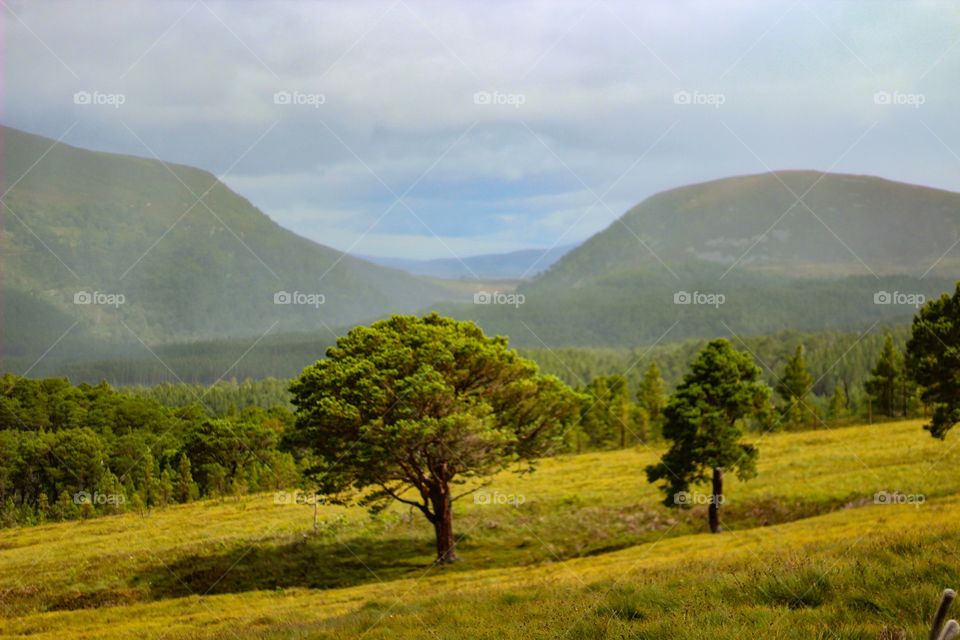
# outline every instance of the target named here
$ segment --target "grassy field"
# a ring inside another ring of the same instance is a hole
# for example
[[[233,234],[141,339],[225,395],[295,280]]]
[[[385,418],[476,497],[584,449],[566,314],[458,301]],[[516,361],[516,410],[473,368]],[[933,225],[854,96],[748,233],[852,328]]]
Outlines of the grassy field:
[[[742,638],[752,633],[765,638],[921,638],[943,586],[960,587],[960,474],[956,474],[957,436],[936,442],[915,421],[753,437],[760,447],[759,477],[747,483],[729,481],[723,535],[706,534],[704,505],[680,512],[660,506],[657,490],[646,483],[642,468],[658,456],[649,448],[547,459],[533,475],[503,474],[484,490],[489,502],[463,499],[454,513],[462,562],[441,569],[434,566],[430,525],[404,507],[373,517],[358,509],[323,507],[321,533],[311,537],[311,507],[276,503],[273,494],[179,506],[142,515],[133,514],[0,532],[0,633],[3,637],[328,638]],[[877,491],[919,497],[911,504],[875,504]]]

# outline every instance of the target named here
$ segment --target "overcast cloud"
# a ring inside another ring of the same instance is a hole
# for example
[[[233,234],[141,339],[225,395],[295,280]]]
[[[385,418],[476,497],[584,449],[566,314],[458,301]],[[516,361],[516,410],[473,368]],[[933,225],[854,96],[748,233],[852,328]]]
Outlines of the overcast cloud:
[[[776,169],[806,168],[868,174],[960,191],[960,129],[957,124],[960,69],[960,6],[955,2],[474,2],[145,2],[3,2],[3,123],[58,139],[74,122],[66,143],[190,164],[212,171],[278,222],[316,241],[355,253],[409,257],[443,257],[566,244],[589,236],[656,191],[703,180]],[[121,106],[74,104],[75,92],[124,95]]]

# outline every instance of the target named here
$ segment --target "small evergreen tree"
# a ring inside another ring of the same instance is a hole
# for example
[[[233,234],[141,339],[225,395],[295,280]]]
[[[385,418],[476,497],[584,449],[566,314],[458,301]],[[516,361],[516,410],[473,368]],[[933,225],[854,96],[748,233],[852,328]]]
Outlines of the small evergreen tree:
[[[892,337],[888,334],[885,339],[883,350],[876,364],[864,386],[872,398],[874,411],[893,418],[901,409],[901,396],[903,392],[902,377],[904,373],[904,367],[903,358],[893,341]]]
[[[158,504],[160,499],[160,489],[155,467],[155,460],[151,452],[148,451],[144,457],[144,471],[142,479],[141,490],[142,497],[146,506],[154,506]]]
[[[781,406],[783,420],[795,427],[810,423],[816,417],[813,409],[806,400],[813,384],[813,380],[806,363],[804,345],[798,345],[793,356],[788,360],[783,373],[776,387],[777,393],[785,403]]]
[[[40,492],[38,499],[38,505],[37,512],[38,522],[42,524],[48,520],[50,516],[50,511],[49,498],[45,492]]]
[[[199,495],[199,489],[192,476],[190,459],[184,454],[181,454],[178,465],[178,471],[175,489],[175,495],[178,502],[183,503],[191,502],[197,499]]]
[[[105,475],[103,481],[104,492],[107,496],[107,501],[104,509],[105,513],[113,515],[123,513],[125,509],[126,495],[119,480],[113,473],[108,471]]]
[[[848,399],[843,385],[837,384],[831,397],[829,407],[829,417],[834,420],[839,420],[848,416]]]
[[[160,506],[165,507],[173,501],[174,488],[173,486],[172,475],[168,467],[165,466],[161,474],[159,482],[159,492],[158,497]]]
[[[623,375],[598,376],[590,382],[582,393],[584,397],[581,415],[581,427],[589,439],[590,445],[594,447],[616,446],[623,449],[629,440],[639,437],[632,421],[635,414],[629,396],[627,380]]]
[[[655,429],[660,426],[663,410],[666,405],[667,399],[665,392],[665,384],[656,361],[651,361],[639,385],[637,396],[638,403],[645,409],[651,425]]]
[[[141,517],[145,515],[146,511],[146,505],[144,499],[139,491],[134,491],[131,501],[131,508]]]
[[[219,498],[223,500],[227,493],[227,479],[226,470],[220,465],[216,463],[212,463],[205,466],[204,470],[207,478],[207,495]]]
[[[8,497],[4,503],[2,510],[0,510],[0,526],[7,528],[15,527],[18,522],[17,517],[17,510],[12,497]]]
[[[757,450],[753,445],[741,442],[746,420],[752,417],[764,418],[769,410],[770,387],[760,381],[760,371],[749,354],[737,352],[725,338],[712,341],[701,351],[664,410],[664,437],[672,444],[659,463],[645,468],[649,482],[663,481],[664,503],[671,507],[689,506],[689,489],[692,484],[704,482],[712,475],[712,487],[708,512],[710,530],[715,533],[720,532],[719,509],[723,499],[723,472],[733,469],[742,480],[754,477]]]
[[[71,520],[76,519],[79,515],[79,510],[72,497],[65,489],[59,495],[55,507],[55,511],[58,521]]]

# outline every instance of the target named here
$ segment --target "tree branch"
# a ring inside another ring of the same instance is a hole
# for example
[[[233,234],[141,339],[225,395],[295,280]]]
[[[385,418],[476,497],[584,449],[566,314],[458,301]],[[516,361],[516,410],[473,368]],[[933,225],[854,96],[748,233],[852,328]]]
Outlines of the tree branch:
[[[379,485],[384,492],[391,497],[400,502],[420,509],[429,519],[432,515],[426,505],[400,497],[395,491],[391,489],[385,484],[381,483]]]

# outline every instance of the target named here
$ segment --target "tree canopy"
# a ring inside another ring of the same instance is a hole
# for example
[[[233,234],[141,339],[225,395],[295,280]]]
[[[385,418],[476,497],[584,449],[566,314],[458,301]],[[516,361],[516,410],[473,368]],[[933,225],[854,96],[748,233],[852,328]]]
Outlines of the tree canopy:
[[[737,352],[726,339],[716,339],[707,344],[691,365],[690,370],[669,400],[664,413],[663,435],[672,444],[659,463],[645,468],[649,482],[660,482],[665,495],[664,503],[668,506],[684,506],[690,503],[682,497],[688,494],[691,486],[705,481],[712,475],[714,486],[710,503],[710,524],[713,531],[719,531],[718,509],[722,500],[722,471],[733,469],[742,480],[754,476],[758,451],[753,445],[741,441],[745,428],[744,421],[752,416],[765,417],[769,409],[770,387],[759,381],[760,371],[749,354]]]
[[[923,306],[913,320],[911,336],[907,344],[906,364],[911,376],[922,388],[922,399],[933,406],[932,421],[925,427],[935,437],[944,439],[949,431],[960,419],[960,282],[952,297],[946,293]]]
[[[431,314],[425,317],[396,315],[386,320],[355,328],[328,350],[326,358],[307,368],[291,387],[298,416],[291,442],[316,456],[309,473],[323,493],[338,501],[349,499],[351,490],[359,493],[360,502],[378,510],[393,499],[417,507],[435,527],[438,563],[457,559],[452,524],[452,502],[469,492],[454,493],[451,486],[486,477],[514,463],[522,463],[521,469],[530,470],[535,459],[561,447],[564,428],[577,414],[580,399],[556,377],[540,375],[536,365],[509,349],[505,337],[487,337],[476,325]]]
[[[803,345],[798,345],[793,355],[787,362],[776,386],[776,392],[784,402],[781,410],[783,419],[790,424],[797,426],[810,422],[816,417],[806,398],[813,385],[813,379],[808,369]]]
[[[879,358],[864,386],[876,404],[877,412],[890,417],[895,416],[904,399],[904,366],[903,357],[895,345],[891,336],[887,335]]]

